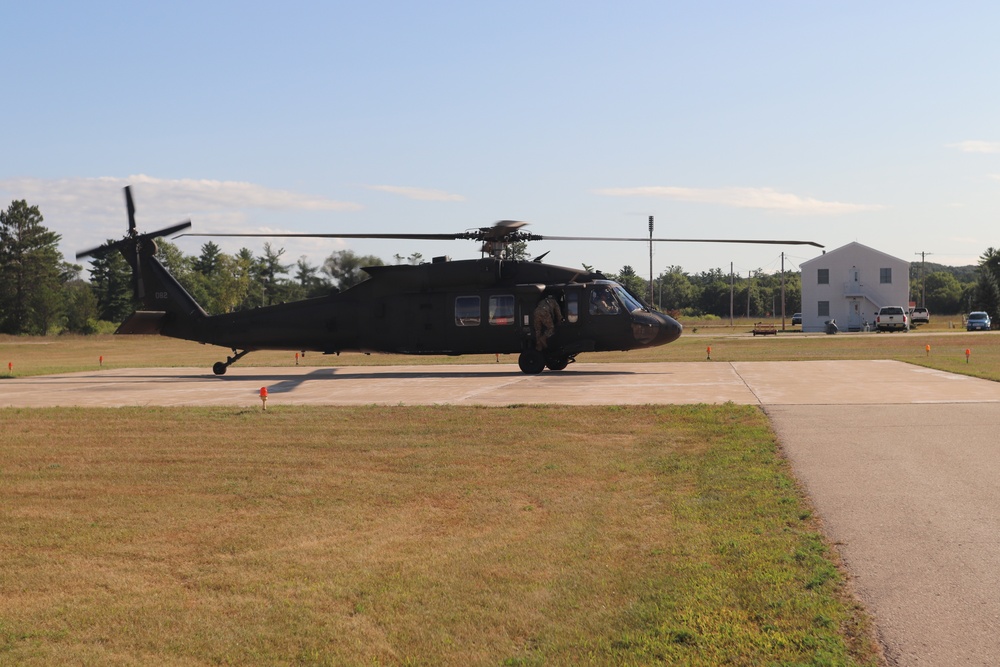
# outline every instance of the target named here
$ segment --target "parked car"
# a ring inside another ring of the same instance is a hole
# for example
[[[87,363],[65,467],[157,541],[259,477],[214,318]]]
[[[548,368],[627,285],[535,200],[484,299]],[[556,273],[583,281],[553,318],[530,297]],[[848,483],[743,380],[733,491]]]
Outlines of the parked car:
[[[916,307],[910,311],[911,321],[913,324],[920,323],[929,323],[930,319],[930,314],[928,308]]]
[[[969,313],[966,325],[967,331],[981,330],[985,331],[991,329],[991,320],[988,314],[983,311],[974,311]]]
[[[902,307],[897,306],[881,307],[875,319],[875,327],[877,332],[890,331],[909,331],[910,327],[910,320],[906,310]]]
[[[791,325],[793,326],[798,325],[802,325],[802,313],[794,313],[791,318]]]

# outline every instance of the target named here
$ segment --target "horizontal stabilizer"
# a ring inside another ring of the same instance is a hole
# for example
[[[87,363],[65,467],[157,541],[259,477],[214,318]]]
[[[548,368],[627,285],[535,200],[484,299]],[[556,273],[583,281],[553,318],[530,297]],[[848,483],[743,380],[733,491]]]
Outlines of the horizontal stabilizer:
[[[126,320],[121,324],[115,333],[127,335],[159,335],[167,316],[166,311],[136,311]]]

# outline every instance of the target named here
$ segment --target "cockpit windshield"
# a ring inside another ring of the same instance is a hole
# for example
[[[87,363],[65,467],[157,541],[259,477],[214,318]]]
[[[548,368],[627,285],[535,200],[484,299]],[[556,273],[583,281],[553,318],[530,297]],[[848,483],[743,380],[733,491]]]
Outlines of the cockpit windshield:
[[[625,307],[628,312],[633,312],[637,310],[644,310],[644,306],[639,302],[621,286],[616,286],[612,289],[617,297]]]

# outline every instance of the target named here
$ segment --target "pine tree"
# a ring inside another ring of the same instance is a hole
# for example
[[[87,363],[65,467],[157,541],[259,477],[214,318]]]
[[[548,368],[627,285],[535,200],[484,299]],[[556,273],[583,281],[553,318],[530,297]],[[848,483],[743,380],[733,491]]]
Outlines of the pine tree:
[[[120,253],[116,250],[92,258],[90,271],[91,283],[97,303],[97,319],[117,323],[124,321],[135,309],[131,269]]]
[[[29,206],[25,200],[13,201],[6,211],[0,211],[0,331],[13,334],[45,334],[50,326],[55,323],[62,305],[60,274],[61,255],[57,248],[60,236],[41,225],[43,218],[37,206]]]
[[[982,310],[988,313],[991,318],[1000,318],[1000,288],[996,276],[985,266],[981,267],[979,279],[976,286],[975,294],[976,301],[975,310]]]

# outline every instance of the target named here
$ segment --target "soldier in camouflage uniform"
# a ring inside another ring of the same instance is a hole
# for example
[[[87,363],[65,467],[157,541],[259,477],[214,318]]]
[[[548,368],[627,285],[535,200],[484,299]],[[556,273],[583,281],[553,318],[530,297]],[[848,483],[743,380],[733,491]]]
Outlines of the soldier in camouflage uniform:
[[[552,295],[548,295],[537,304],[534,314],[534,325],[536,340],[536,350],[541,351],[547,348],[547,340],[553,336],[555,332],[556,323],[562,321],[562,314],[558,302]]]

